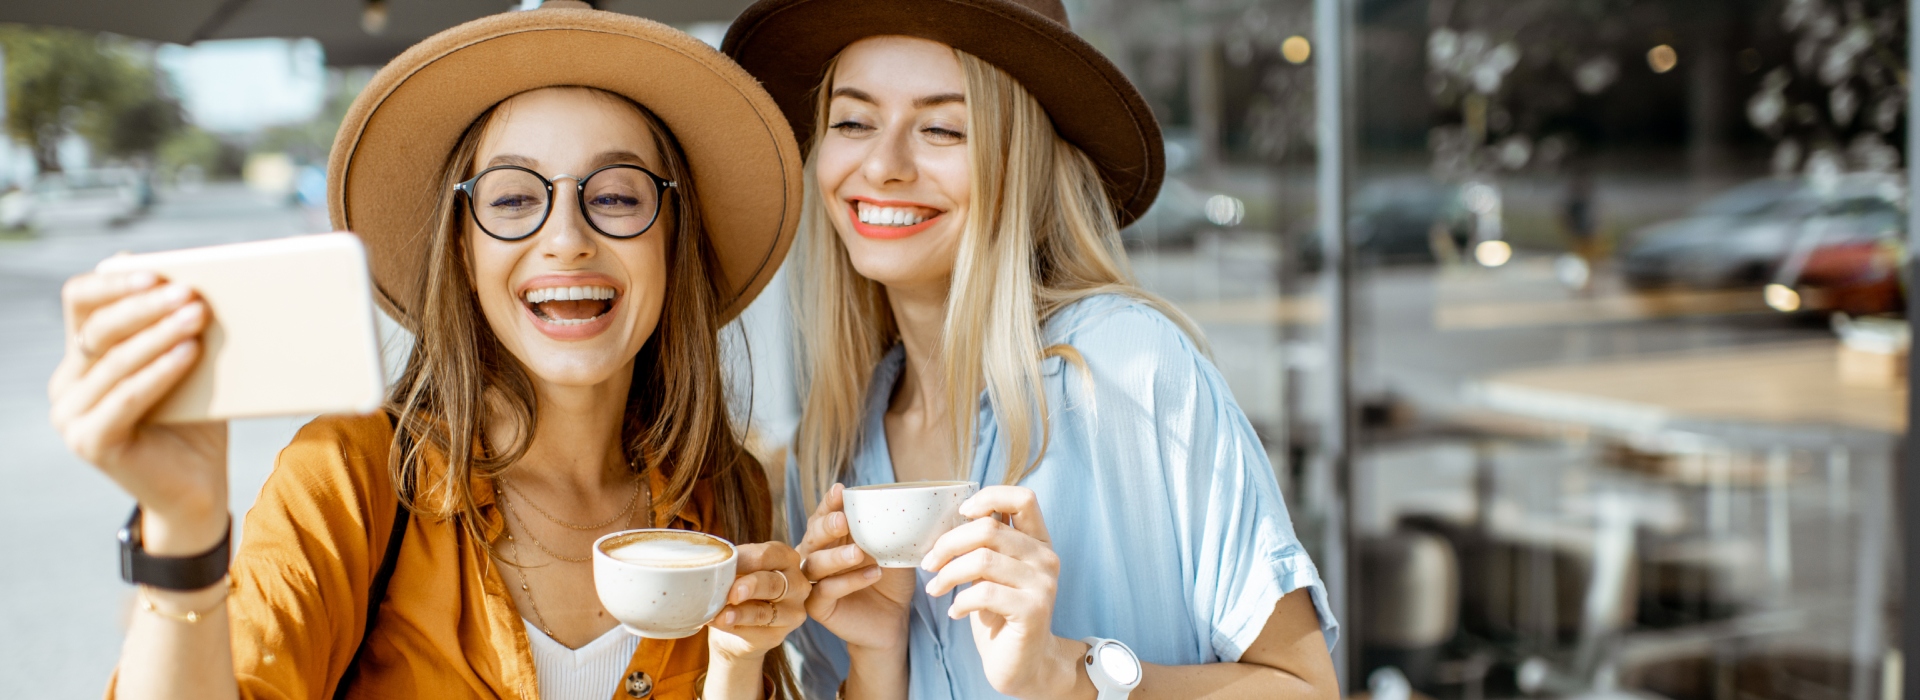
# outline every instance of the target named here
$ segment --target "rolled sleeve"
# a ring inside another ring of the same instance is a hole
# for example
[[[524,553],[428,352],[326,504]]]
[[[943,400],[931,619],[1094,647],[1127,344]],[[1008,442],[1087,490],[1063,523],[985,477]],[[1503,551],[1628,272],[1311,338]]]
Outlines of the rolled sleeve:
[[[1282,596],[1302,588],[1309,589],[1329,649],[1336,640],[1338,629],[1319,572],[1295,534],[1272,467],[1255,432],[1211,361],[1164,315],[1135,301],[1093,307],[1068,337],[1090,367],[1094,392],[1089,427],[1114,437],[1094,443],[1101,469],[1124,468],[1137,483],[1162,483],[1172,516],[1179,562],[1190,577],[1187,593],[1193,621],[1206,625],[1213,655],[1223,661],[1237,661],[1264,629]],[[1142,454],[1156,457],[1158,464],[1140,464]],[[1131,426],[1145,429],[1101,430]]]

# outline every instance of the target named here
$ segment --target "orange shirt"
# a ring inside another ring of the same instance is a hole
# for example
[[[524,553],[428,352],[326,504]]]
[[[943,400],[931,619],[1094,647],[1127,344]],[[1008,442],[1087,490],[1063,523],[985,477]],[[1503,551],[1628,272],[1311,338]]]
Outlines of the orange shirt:
[[[235,588],[229,603],[234,660],[242,697],[329,700],[362,639],[370,585],[385,550],[398,498],[388,470],[389,423],[383,415],[322,417],[305,426],[282,452],[257,501],[245,519],[244,535],[232,567]],[[410,521],[393,577],[349,698],[538,698],[538,688],[526,630],[485,543],[475,541],[457,521],[416,514]],[[642,640],[625,674],[645,673],[654,685],[650,699],[695,698],[697,680],[707,664],[705,629],[683,640]],[[714,520],[707,482],[699,482],[687,510],[669,519],[665,504],[655,505],[654,522],[696,531]],[[476,479],[473,489],[488,539],[496,538],[504,526],[490,486]],[[664,492],[667,484],[652,470],[652,492]],[[430,456],[430,472],[445,468],[438,454]],[[630,699],[624,679],[612,698]]]

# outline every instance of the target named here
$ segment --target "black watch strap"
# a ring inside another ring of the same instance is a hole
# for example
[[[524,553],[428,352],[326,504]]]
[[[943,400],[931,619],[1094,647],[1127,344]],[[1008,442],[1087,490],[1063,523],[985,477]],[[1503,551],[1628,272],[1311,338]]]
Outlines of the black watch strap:
[[[141,528],[142,510],[137,504],[128,522],[119,532],[121,571],[123,581],[162,589],[185,591],[204,589],[217,583],[228,574],[231,557],[232,520],[230,515],[226,534],[218,544],[207,552],[187,557],[157,557],[145,553]]]

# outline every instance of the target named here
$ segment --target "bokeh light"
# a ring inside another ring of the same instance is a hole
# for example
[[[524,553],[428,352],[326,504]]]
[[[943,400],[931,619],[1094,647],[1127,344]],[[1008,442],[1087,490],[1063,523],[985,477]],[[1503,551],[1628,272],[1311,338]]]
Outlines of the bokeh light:
[[[1778,283],[1767,284],[1763,292],[1765,303],[1771,308],[1784,313],[1791,313],[1799,310],[1802,305],[1801,295],[1794,289],[1786,285]]]
[[[1672,70],[1677,64],[1677,53],[1671,45],[1662,44],[1654,47],[1648,51],[1647,60],[1650,67],[1656,74],[1663,74]]]
[[[1510,261],[1513,253],[1512,248],[1507,242],[1500,240],[1490,240],[1481,242],[1474,247],[1474,259],[1483,266],[1491,268],[1503,265]]]
[[[1281,44],[1281,53],[1286,60],[1294,64],[1302,64],[1310,59],[1312,50],[1310,41],[1303,36],[1296,35],[1287,37]]]

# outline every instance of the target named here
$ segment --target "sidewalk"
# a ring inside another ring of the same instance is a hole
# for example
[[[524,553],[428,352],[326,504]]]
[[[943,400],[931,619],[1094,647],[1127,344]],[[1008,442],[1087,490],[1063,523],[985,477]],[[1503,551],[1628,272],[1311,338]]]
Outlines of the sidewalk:
[[[0,698],[88,698],[102,695],[120,646],[131,589],[119,581],[115,534],[131,507],[131,500],[98,472],[69,453],[48,422],[47,381],[64,348],[58,291],[63,280],[119,250],[146,251],[290,235],[314,230],[303,214],[234,186],[216,186],[191,194],[173,194],[148,218],[121,229],[107,229],[104,224],[38,232],[34,239],[0,241],[0,326],[7,329],[0,353],[0,474],[0,528],[19,534],[0,549],[9,564],[0,570]],[[231,427],[231,502],[237,516],[246,512],[270,468],[273,456],[305,419],[238,421]]]

